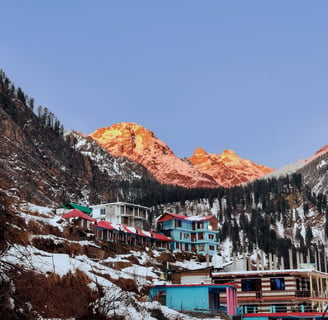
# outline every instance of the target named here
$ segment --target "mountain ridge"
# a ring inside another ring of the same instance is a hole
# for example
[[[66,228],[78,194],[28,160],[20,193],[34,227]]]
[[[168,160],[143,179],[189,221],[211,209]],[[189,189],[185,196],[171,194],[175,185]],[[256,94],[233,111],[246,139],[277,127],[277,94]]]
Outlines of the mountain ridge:
[[[208,154],[203,148],[197,148],[192,157],[184,159],[178,158],[168,146],[156,136],[153,132],[138,124],[130,122],[121,122],[105,128],[99,128],[89,135],[110,153],[116,156],[124,156],[145,166],[160,183],[169,184],[173,184],[188,188],[203,187],[201,188],[231,187],[262,176],[274,170],[262,165],[258,165],[251,161],[240,158],[233,150],[225,150],[220,156],[216,154]]]

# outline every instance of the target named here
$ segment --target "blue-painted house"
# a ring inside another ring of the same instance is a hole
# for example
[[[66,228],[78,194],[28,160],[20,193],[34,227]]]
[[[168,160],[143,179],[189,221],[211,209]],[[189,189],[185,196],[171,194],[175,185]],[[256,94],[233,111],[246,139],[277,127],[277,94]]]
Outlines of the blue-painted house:
[[[218,226],[218,221],[216,217],[212,215],[202,216],[187,216],[170,213],[165,213],[158,218],[157,223],[157,230],[167,236],[174,240],[171,245],[171,249],[189,252],[196,252],[200,254],[208,254],[212,256],[217,253],[219,242],[218,233],[219,235]]]
[[[159,285],[150,287],[150,301],[158,301],[163,305],[176,310],[186,312],[199,312],[215,314],[222,312],[229,316],[236,316],[238,311],[237,304],[237,300],[236,287],[232,284],[194,284],[184,285],[178,284],[180,285]]]

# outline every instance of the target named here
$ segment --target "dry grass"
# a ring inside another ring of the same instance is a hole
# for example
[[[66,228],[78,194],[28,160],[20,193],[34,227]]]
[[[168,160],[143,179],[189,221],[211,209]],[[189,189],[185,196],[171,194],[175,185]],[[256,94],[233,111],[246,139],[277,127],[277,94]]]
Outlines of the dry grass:
[[[98,293],[91,290],[88,286],[90,279],[81,271],[77,270],[75,274],[69,273],[61,277],[59,275],[52,273],[48,276],[36,273],[32,271],[17,273],[14,279],[15,290],[14,297],[15,301],[28,302],[36,312],[45,318],[58,318],[65,319],[71,317],[80,318],[91,313],[88,306],[94,302],[98,297]]]

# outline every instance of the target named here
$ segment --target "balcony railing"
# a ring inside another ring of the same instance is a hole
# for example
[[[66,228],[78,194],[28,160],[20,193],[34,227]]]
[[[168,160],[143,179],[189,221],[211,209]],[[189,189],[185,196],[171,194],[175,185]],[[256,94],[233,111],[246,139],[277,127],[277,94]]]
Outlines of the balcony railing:
[[[255,299],[260,299],[264,298],[269,299],[267,298],[273,297],[273,299],[277,299],[277,297],[281,298],[282,299],[287,298],[285,299],[292,298],[327,298],[328,301],[328,292],[325,292],[314,290],[312,292],[309,290],[274,290],[266,291],[260,290],[262,291],[243,291],[238,294],[240,298]]]

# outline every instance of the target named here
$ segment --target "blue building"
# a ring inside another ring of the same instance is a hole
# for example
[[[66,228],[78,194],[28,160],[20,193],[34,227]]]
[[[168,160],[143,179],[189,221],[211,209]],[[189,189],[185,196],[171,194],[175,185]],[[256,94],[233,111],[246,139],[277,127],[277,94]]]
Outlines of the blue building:
[[[170,213],[165,213],[158,218],[157,223],[157,227],[158,231],[174,240],[171,245],[171,249],[189,252],[196,252],[200,254],[208,254],[212,256],[217,253],[219,243],[218,234],[218,221],[216,217],[212,215],[204,216],[187,216]]]
[[[215,314],[222,312],[229,316],[237,315],[238,308],[237,307],[237,300],[236,287],[232,284],[196,284],[184,285],[178,284],[180,285],[159,285],[150,287],[150,301],[159,301],[161,304],[173,309],[184,312],[199,312]]]

